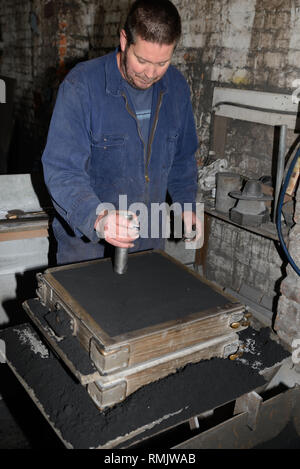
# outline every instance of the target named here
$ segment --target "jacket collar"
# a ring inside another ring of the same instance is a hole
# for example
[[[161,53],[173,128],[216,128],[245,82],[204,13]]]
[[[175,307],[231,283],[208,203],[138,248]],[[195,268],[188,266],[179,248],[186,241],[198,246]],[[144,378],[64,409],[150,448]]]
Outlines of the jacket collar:
[[[117,54],[120,48],[116,48],[115,51],[107,55],[107,60],[105,65],[106,87],[106,93],[116,97],[120,97],[123,89],[122,81],[122,77],[117,64]],[[159,91],[166,93],[168,89],[168,70],[167,73],[163,76],[161,80],[154,85],[154,87],[157,87]]]

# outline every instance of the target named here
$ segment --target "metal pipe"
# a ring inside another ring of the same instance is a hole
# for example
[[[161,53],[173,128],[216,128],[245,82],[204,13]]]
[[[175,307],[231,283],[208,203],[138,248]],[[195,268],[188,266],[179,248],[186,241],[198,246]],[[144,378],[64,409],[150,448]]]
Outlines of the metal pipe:
[[[114,264],[114,272],[120,275],[121,275],[125,274],[127,270],[128,260],[128,248],[115,247]],[[133,216],[130,214],[125,214],[127,215],[122,215],[129,220],[132,220]]]
[[[287,125],[280,125],[280,134],[279,145],[277,165],[276,174],[275,197],[274,197],[273,220],[274,224],[276,222],[276,218],[277,206],[280,192],[283,178],[285,162],[286,144]]]
[[[120,275],[124,274],[127,270],[128,260],[128,248],[124,248],[118,247],[115,249],[114,266],[114,272]]]

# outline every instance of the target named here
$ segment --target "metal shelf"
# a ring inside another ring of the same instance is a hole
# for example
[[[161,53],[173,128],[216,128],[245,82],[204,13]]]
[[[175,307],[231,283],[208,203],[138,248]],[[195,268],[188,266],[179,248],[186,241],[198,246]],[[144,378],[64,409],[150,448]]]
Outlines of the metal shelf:
[[[214,217],[222,220],[240,228],[248,231],[263,237],[279,242],[279,240],[275,224],[271,222],[264,223],[259,227],[254,227],[242,225],[236,223],[232,221],[228,215],[219,212],[213,208],[205,207],[205,213]],[[289,230],[283,225],[282,229],[284,236],[287,236]]]

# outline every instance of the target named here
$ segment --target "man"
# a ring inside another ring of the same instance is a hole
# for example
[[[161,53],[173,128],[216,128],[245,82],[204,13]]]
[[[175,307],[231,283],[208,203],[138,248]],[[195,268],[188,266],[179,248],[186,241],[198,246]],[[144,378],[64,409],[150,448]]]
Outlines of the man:
[[[60,87],[51,123],[46,147],[42,158],[46,183],[58,214],[53,223],[53,230],[58,243],[57,262],[61,264],[102,257],[109,253],[108,247],[115,246],[131,248],[129,252],[163,247],[162,234],[151,234],[151,207],[164,202],[168,191],[173,201],[184,208],[186,203],[194,206],[197,187],[197,173],[194,155],[197,148],[197,140],[188,86],[182,75],[170,64],[174,50],[181,34],[181,23],[177,8],[168,0],[137,0],[131,8],[124,28],[120,34],[120,47],[114,53],[78,64],[68,75]],[[128,207],[141,202],[147,209],[148,235],[139,236],[136,213],[130,221],[120,206],[120,196],[125,196]],[[182,214],[187,231],[192,231],[192,224],[196,225],[197,239],[201,234],[202,226],[191,208]]]

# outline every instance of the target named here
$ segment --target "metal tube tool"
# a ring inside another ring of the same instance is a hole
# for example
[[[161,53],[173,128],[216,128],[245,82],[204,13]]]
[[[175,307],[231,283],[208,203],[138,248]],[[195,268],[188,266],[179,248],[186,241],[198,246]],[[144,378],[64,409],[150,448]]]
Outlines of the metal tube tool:
[[[128,248],[115,247],[114,264],[114,272],[120,275],[122,275],[126,273],[128,264]],[[130,214],[126,214],[125,216],[128,220],[132,220],[134,215]],[[139,229],[139,226],[136,226],[137,229]]]

